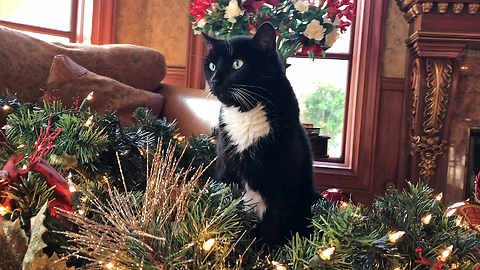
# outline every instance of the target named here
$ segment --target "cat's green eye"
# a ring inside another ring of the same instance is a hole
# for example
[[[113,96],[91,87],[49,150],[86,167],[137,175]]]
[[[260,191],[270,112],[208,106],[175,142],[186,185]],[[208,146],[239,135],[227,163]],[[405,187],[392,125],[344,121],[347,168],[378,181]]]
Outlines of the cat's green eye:
[[[209,68],[211,71],[215,71],[216,65],[212,62],[209,63]]]
[[[234,61],[232,66],[234,69],[238,69],[243,66],[243,61],[239,59],[238,59]]]

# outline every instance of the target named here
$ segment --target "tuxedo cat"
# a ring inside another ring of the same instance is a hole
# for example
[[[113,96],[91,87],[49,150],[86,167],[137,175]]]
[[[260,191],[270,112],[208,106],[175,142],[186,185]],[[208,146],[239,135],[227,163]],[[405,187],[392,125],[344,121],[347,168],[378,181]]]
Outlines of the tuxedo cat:
[[[212,92],[222,103],[219,120],[219,138],[217,142],[217,180],[228,183],[236,183],[245,189],[244,201],[257,215],[259,221],[253,234],[270,247],[287,243],[288,238],[297,232],[303,235],[308,235],[308,225],[311,218],[311,206],[319,197],[313,187],[312,157],[309,142],[304,129],[299,121],[299,106],[293,90],[285,74],[285,67],[276,50],[276,34],[271,24],[264,23],[253,37],[236,37],[226,41],[218,40],[204,35],[209,45],[209,53],[205,60],[204,71]]]

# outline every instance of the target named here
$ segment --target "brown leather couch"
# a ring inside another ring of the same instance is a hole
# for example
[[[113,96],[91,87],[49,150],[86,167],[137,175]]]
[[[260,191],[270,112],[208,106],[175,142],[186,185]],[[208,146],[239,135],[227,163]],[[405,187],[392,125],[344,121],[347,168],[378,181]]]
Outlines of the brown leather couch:
[[[213,96],[207,97],[206,90],[202,90],[183,87],[173,85],[164,83],[160,83],[157,89],[158,93],[162,94],[164,98],[164,106],[161,115],[165,117],[170,121],[177,120],[177,127],[182,135],[203,134],[211,131],[212,128],[218,125],[218,118],[220,106],[220,102]]]
[[[146,47],[122,44],[96,46],[92,45],[51,43],[40,40],[15,30],[0,26],[0,93],[8,92],[17,96],[22,101],[35,102],[54,97],[59,98],[65,106],[69,107],[75,98],[82,100],[94,89],[99,112],[102,113],[106,103],[112,104],[123,122],[127,125],[133,123],[130,119],[134,109],[138,107],[147,107],[160,117],[165,117],[170,121],[176,120],[178,131],[184,135],[199,134],[209,132],[218,120],[219,102],[214,98],[207,99],[205,90],[195,89],[172,85],[160,82],[165,78],[167,69],[165,58],[160,52]],[[52,64],[57,55],[62,55],[63,62],[58,60],[56,65]],[[71,63],[76,69],[69,69]],[[92,101],[92,110],[96,109]],[[71,60],[70,65],[64,64]]]

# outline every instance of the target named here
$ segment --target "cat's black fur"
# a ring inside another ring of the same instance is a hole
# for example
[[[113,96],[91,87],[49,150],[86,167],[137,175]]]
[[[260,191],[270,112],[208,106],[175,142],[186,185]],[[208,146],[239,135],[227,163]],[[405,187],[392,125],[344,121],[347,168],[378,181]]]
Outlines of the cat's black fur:
[[[242,186],[246,183],[252,190],[261,194],[266,206],[266,210],[255,231],[256,236],[262,239],[264,243],[271,247],[286,243],[288,238],[296,232],[306,236],[309,232],[308,225],[311,218],[311,206],[319,197],[313,187],[312,157],[309,142],[304,129],[299,121],[299,106],[293,90],[285,74],[285,67],[276,50],[274,28],[267,23],[262,25],[254,37],[236,37],[226,41],[214,39],[205,35],[209,45],[209,53],[205,61],[205,75],[211,87],[211,92],[226,106],[239,107],[242,112],[250,111],[257,103],[261,103],[266,111],[267,121],[270,125],[270,133],[238,154],[236,151],[236,146],[227,132],[223,118],[223,106],[220,112],[219,125],[217,173],[218,180],[229,183],[236,183]],[[236,59],[240,59],[244,62],[241,68],[235,69],[231,66]],[[243,97],[249,101],[239,102],[238,94],[231,94],[236,91],[244,91]],[[215,64],[215,71],[210,70],[210,63]]]

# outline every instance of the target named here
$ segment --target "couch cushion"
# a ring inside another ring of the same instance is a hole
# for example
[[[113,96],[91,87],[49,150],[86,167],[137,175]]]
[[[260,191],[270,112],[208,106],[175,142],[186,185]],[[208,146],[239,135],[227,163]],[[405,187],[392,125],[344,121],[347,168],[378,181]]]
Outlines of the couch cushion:
[[[145,107],[150,108],[155,116],[158,116],[162,110],[164,100],[163,95],[134,88],[107,77],[101,76],[89,71],[76,63],[71,59],[64,55],[59,55],[54,58],[51,68],[44,95],[41,99],[50,100],[61,100],[65,107],[78,106],[87,96],[90,92],[94,91],[93,99],[88,103],[91,109],[100,113],[114,109],[122,124],[131,126],[135,124],[133,114],[136,108],[141,107]]]
[[[42,95],[40,89],[44,87],[54,57],[59,54],[65,54],[80,65],[93,72],[113,79],[136,88],[153,91],[166,75],[166,65],[164,56],[157,51],[146,47],[131,45],[104,45],[98,46],[92,45],[49,43],[29,36],[21,32],[0,26],[0,93],[4,93],[6,88],[12,93],[16,93],[20,99],[31,102],[37,101]]]

